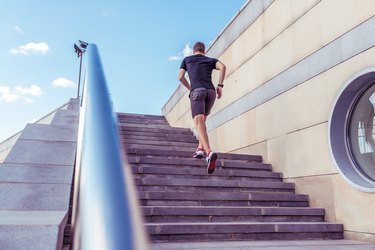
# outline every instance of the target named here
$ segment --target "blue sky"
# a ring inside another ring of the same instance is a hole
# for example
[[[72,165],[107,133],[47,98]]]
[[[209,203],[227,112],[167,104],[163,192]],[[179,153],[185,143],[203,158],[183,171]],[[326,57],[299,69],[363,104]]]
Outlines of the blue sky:
[[[76,96],[78,77],[79,61],[73,50],[73,45],[78,39],[94,43],[98,45],[107,80],[116,111],[135,113],[160,114],[162,107],[178,86],[177,74],[184,52],[188,52],[196,41],[204,41],[207,46],[214,41],[217,36],[237,13],[247,0],[158,0],[70,1],[21,0],[19,1],[2,1],[0,11],[0,142],[22,129],[29,122],[33,122]]]

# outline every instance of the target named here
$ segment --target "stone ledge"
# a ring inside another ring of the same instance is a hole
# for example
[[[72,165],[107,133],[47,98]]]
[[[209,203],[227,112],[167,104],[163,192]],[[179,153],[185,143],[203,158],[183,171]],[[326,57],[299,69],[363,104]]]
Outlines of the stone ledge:
[[[48,184],[40,183],[42,184],[24,183],[0,183],[0,210],[20,210],[18,211],[27,210],[38,211],[42,210],[57,211],[68,211],[71,188],[71,184]]]
[[[67,214],[65,211],[0,211],[0,249],[14,250],[33,249],[58,249],[58,247],[62,245],[64,226],[66,224]]]
[[[29,164],[25,164],[3,163],[0,169],[0,183],[11,183],[15,182],[20,183],[43,183],[66,184],[71,184],[73,176],[73,170],[74,166],[60,165],[47,165]]]
[[[28,124],[23,131],[19,139],[24,140],[32,140],[55,141],[60,141],[77,142],[77,126],[72,125],[72,126],[53,125],[39,124]]]

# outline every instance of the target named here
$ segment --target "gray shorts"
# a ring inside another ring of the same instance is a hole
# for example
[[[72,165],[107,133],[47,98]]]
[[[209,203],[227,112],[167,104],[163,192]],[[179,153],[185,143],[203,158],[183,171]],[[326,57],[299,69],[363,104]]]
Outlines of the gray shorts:
[[[216,97],[216,91],[213,89],[198,88],[193,90],[190,94],[191,107],[192,115],[193,119],[196,115],[200,114],[209,115],[215,101]]]

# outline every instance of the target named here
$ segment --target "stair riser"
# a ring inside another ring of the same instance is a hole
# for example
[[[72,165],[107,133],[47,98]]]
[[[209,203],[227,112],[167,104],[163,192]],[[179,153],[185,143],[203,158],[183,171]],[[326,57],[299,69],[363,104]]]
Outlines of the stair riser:
[[[308,201],[309,199],[308,195],[294,194],[266,193],[260,193],[258,192],[254,193],[250,192],[244,193],[230,193],[220,192],[222,193],[214,192],[187,192],[180,193],[182,192],[139,192],[139,196],[141,199],[156,200],[171,200],[194,201],[203,201],[207,200],[214,201],[250,201],[248,202],[257,201],[288,201],[297,202]]]
[[[283,181],[279,178],[275,178],[257,177],[252,177],[232,176],[227,176],[225,175],[221,176],[211,175],[207,175],[207,171],[196,171],[196,173],[192,174],[182,174],[184,173],[178,174],[161,173],[151,174],[146,174],[137,171],[133,169],[133,173],[136,179],[145,178],[157,178],[162,179],[160,178],[171,179],[196,179],[200,180],[219,181],[262,181],[277,182],[281,182]]]
[[[119,124],[122,128],[131,128],[136,129],[136,128],[159,129],[165,129],[169,130],[172,128],[167,124],[161,124],[147,123],[149,124],[143,123],[130,123],[126,122],[124,123],[120,121]]]
[[[200,178],[204,179],[208,178],[212,180],[225,178],[232,179],[240,178],[244,180],[248,178],[261,179],[268,179],[276,181],[282,181],[282,177],[280,173],[272,172],[268,170],[260,171],[244,170],[226,169],[222,169],[213,175],[207,175],[206,168],[203,166],[199,166],[194,168],[190,167],[181,166],[177,167],[166,165],[167,166],[159,165],[161,166],[156,166],[152,164],[142,164],[132,163],[132,170],[134,174],[157,175],[169,177],[168,176],[179,178],[178,177],[184,178],[184,176],[194,176],[194,178]]]
[[[122,136],[122,141],[123,139],[126,143],[127,140],[143,140],[160,141],[179,142],[185,142],[198,144],[197,140],[192,136],[169,136],[159,137],[135,135],[128,134],[127,136],[126,134]]]
[[[224,187],[195,187],[173,186],[157,186],[154,185],[150,186],[137,186],[138,191],[166,191],[197,192],[231,192],[235,193],[242,192],[274,192],[281,193],[294,194],[294,190],[277,189],[255,188],[246,188]]]
[[[145,216],[197,216],[195,215],[204,216],[253,216],[257,217],[261,216],[265,217],[288,216],[286,217],[295,216],[299,217],[301,216],[324,217],[325,215],[324,209],[314,208],[290,208],[270,207],[266,208],[260,207],[226,207],[216,206],[205,207],[193,206],[189,207],[171,206],[167,207],[159,206],[150,206],[146,207],[141,207],[142,211]]]
[[[293,202],[283,201],[279,202],[275,201],[191,201],[169,200],[147,200],[141,199],[140,201],[142,206],[222,206],[226,207],[230,206],[249,207],[255,207],[259,206],[268,207],[307,207],[309,206],[308,202]]]
[[[156,128],[138,127],[134,127],[121,125],[121,131],[128,132],[128,131],[143,132],[154,134],[174,134],[189,135],[193,135],[192,131],[188,130],[190,129],[180,128]]]
[[[139,119],[156,120],[165,120],[165,117],[161,115],[157,115],[143,114],[125,113],[117,113],[119,119]]]
[[[185,134],[175,134],[159,133],[151,132],[153,131],[148,132],[136,131],[128,130],[124,130],[120,129],[120,132],[122,136],[141,136],[146,137],[150,136],[151,137],[161,138],[176,137],[186,137],[190,138],[192,137],[194,138],[193,134],[183,135]]]
[[[290,221],[297,222],[324,222],[324,216],[214,216],[216,215],[208,216],[203,215],[187,216],[179,216],[161,215],[159,216],[145,216],[145,222],[150,223],[171,223],[202,222],[200,223],[207,222],[292,222]]]
[[[153,119],[137,118],[119,117],[118,116],[118,121],[121,123],[128,123],[132,124],[136,123],[141,124],[164,124],[169,126],[169,123],[164,118],[158,119]]]
[[[185,166],[196,166],[200,167],[204,169],[206,166],[205,160],[191,159],[181,159],[179,158],[175,159],[156,157],[140,157],[128,156],[128,161],[131,166],[137,166],[134,164],[152,164],[156,166],[162,166],[171,165],[176,167]],[[217,160],[216,165],[217,168],[223,167],[223,168],[228,170],[231,169],[250,170],[254,170],[271,171],[271,166],[266,164],[237,162],[229,160]]]
[[[132,167],[144,167],[149,168],[156,167],[173,168],[171,167],[182,168],[189,168],[193,170],[194,171],[205,171],[201,174],[207,175],[206,169],[206,165],[195,165],[181,164],[176,166],[172,164],[168,164],[158,163],[154,164],[142,163],[141,164],[135,163],[128,164]],[[216,165],[216,169],[214,173],[207,176],[223,176],[225,172],[226,173],[232,171],[234,172],[239,171],[247,171],[265,173],[272,173],[271,170],[254,166],[249,166],[245,168],[243,166],[242,168],[238,167],[223,167]]]
[[[163,120],[156,120],[156,119],[152,121],[141,119],[119,119],[119,125],[137,125],[150,126],[155,125],[168,126],[170,129],[170,127],[167,121]]]
[[[291,222],[293,223],[245,223],[241,224],[229,223],[203,223],[199,224],[195,223],[179,224],[146,224],[147,230],[151,235],[164,234],[214,234],[218,233],[222,234],[231,233],[241,233],[245,232],[250,233],[294,233],[332,232],[338,232],[343,229],[342,225],[321,223],[311,224],[302,224]]]
[[[169,178],[136,178],[136,184],[139,185],[152,186],[150,185],[161,186],[174,186],[185,187],[189,186],[198,187],[225,187],[248,188],[256,188],[290,190],[294,189],[295,187],[294,183],[278,182],[254,181],[236,181],[232,180],[226,181],[222,180],[216,181],[218,180],[203,180],[192,178],[179,179]]]
[[[191,158],[194,152],[190,151],[172,151],[169,149],[165,150],[157,149],[142,148],[138,148],[135,146],[130,147],[132,148],[128,148],[127,153],[129,155],[136,155],[134,154],[141,156],[146,155],[146,156],[150,155],[157,156],[173,156],[185,158]],[[238,160],[260,163],[262,162],[262,158],[259,156],[244,155],[226,154],[218,153],[218,155],[219,159]]]
[[[128,156],[129,163],[141,163],[160,164],[175,165],[173,166],[180,165],[194,165],[205,166],[206,162],[205,158],[198,159],[194,158],[192,154],[186,157],[181,157],[172,155],[168,156],[143,155],[132,154],[127,154]],[[223,166],[243,168],[251,167],[262,168],[266,170],[271,170],[272,168],[270,164],[266,164],[257,162],[252,162],[241,160],[231,159],[227,159],[218,157],[216,162],[216,166]]]
[[[150,235],[150,240],[153,242],[197,242],[220,241],[225,241],[260,240],[306,240],[329,239],[343,239],[343,232],[330,232],[326,233],[314,232],[310,232],[308,233],[256,233],[248,234],[244,233],[212,234],[199,234],[177,235]]]
[[[125,140],[127,139],[122,139],[121,142],[123,145],[127,145],[131,144],[132,145],[141,145],[160,146],[166,146],[171,147],[175,146],[176,147],[181,147],[194,148],[199,144],[196,142],[181,142],[167,141],[161,140],[157,141],[147,140],[137,140],[131,139]]]
[[[127,144],[122,144],[126,149],[131,148],[141,149],[145,149],[164,150],[168,150],[172,152],[175,151],[189,151],[191,155],[195,152],[196,148],[196,146],[192,147],[193,146],[188,147],[174,146],[154,145],[150,145],[134,144],[134,145],[126,143]]]

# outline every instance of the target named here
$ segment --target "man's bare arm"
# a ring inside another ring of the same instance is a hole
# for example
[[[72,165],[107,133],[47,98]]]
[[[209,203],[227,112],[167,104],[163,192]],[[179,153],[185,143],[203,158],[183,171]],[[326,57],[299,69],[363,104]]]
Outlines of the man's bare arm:
[[[219,84],[223,84],[225,77],[226,71],[226,67],[222,62],[218,61],[217,60],[215,67],[216,65],[216,69],[220,71],[219,74]]]
[[[187,72],[183,69],[180,69],[179,72],[178,78],[181,83],[190,91],[191,89],[190,85],[186,78],[185,77],[185,72]]]
[[[225,78],[226,70],[226,66],[222,63],[219,61],[217,61],[215,66],[218,71],[219,69],[219,83],[217,84],[222,85],[222,86],[218,86],[216,89],[217,94],[217,98],[220,99],[222,95],[222,89],[223,83]]]

